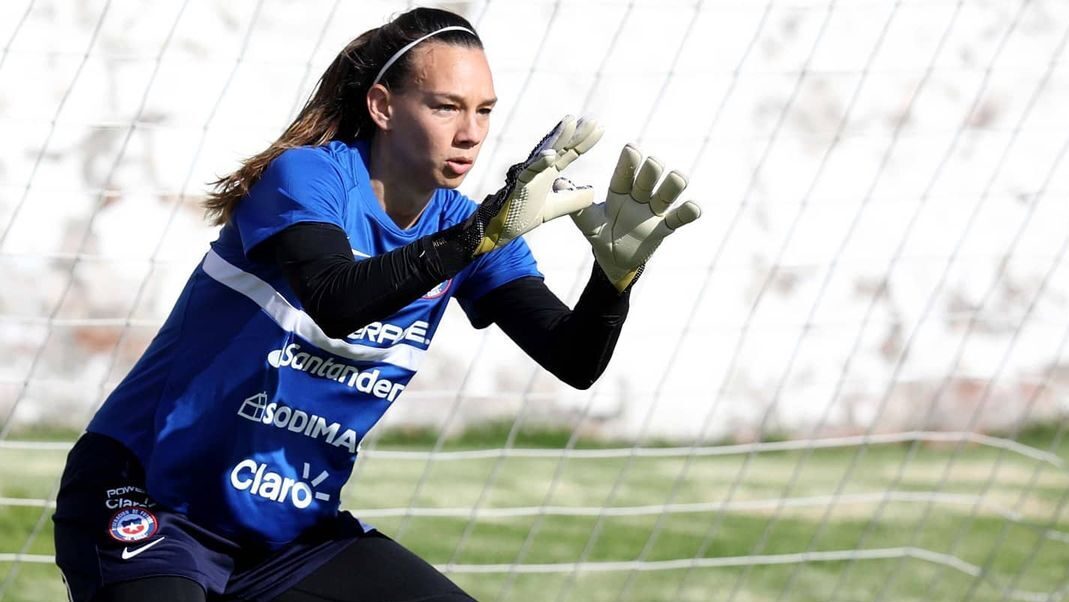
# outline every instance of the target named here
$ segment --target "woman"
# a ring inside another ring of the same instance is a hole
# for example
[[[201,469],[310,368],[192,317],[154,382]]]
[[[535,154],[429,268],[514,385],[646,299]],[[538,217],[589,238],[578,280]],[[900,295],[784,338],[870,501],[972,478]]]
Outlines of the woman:
[[[219,183],[206,208],[222,229],[143,357],[105,402],[69,455],[54,516],[57,561],[75,601],[248,599],[290,601],[337,600],[471,600],[456,585],[406,549],[339,508],[340,490],[350,474],[360,440],[404,390],[426,352],[450,297],[457,298],[476,328],[496,323],[530,355],[568,384],[588,388],[605,368],[626,317],[629,288],[654,247],[671,229],[698,217],[692,204],[664,213],[686,183],[674,173],[653,193],[661,168],[626,148],[606,204],[591,207],[593,192],[559,177],[560,171],[595,144],[602,133],[594,123],[565,118],[525,160],[509,169],[505,186],[478,206],[455,191],[482,148],[496,96],[481,44],[469,22],[444,10],[416,9],[356,38],[327,69],[308,104],[279,140]],[[593,245],[598,265],[573,311],[546,289],[521,233],[569,212]]]

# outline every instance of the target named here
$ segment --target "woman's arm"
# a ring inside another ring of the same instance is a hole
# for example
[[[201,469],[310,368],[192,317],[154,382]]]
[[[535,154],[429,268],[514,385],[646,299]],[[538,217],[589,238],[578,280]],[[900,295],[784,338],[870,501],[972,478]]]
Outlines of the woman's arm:
[[[372,322],[384,319],[425,294],[435,286],[453,276],[471,262],[473,242],[467,238],[462,224],[422,238],[390,252],[358,261],[354,259],[349,241],[343,230],[331,223],[303,222],[286,228],[257,246],[252,253],[256,259],[278,264],[305,311],[328,336],[341,338]]]
[[[629,307],[629,292],[619,293],[600,268],[595,265],[591,276],[573,311],[548,289],[540,278],[527,277],[512,281],[489,292],[475,302],[475,308],[480,318],[488,322],[494,322],[533,359],[567,384],[580,389],[587,389],[596,381],[608,364],[623,326]]]
[[[456,227],[422,238],[390,252],[357,261],[353,257],[348,239],[341,229],[331,224],[305,222],[289,227],[259,245],[253,253],[257,259],[277,262],[308,315],[331,337],[342,338],[361,327],[391,315],[463,269],[470,262],[469,241],[463,240],[462,231]],[[588,389],[607,367],[627,314],[629,293],[619,294],[597,264],[574,310],[570,310],[539,278],[524,277],[491,290],[474,304],[479,317],[496,324],[538,363],[571,386]]]

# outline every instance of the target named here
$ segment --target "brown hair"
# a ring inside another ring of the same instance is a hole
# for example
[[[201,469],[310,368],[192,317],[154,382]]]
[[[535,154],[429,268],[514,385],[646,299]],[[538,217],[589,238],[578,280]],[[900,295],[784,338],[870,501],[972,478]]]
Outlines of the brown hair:
[[[449,26],[462,26],[474,32],[473,26],[464,18],[448,11],[428,8],[417,8],[400,15],[381,27],[364,32],[345,47],[324,72],[304,107],[279,138],[263,151],[245,160],[239,169],[209,184],[215,189],[204,202],[206,217],[214,226],[228,222],[238,203],[260,178],[267,166],[285,150],[301,146],[319,146],[334,140],[371,139],[377,130],[368,113],[365,99],[375,77],[390,57],[407,44],[427,34]],[[386,71],[379,83],[391,89],[401,89],[411,70],[411,52],[406,52]],[[459,29],[435,35],[434,40],[453,45],[482,48],[479,38]]]

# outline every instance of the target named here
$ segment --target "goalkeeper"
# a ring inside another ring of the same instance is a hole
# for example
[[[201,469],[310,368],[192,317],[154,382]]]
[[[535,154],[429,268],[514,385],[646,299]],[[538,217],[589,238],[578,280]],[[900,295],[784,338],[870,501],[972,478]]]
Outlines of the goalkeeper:
[[[610,183],[607,202],[595,205],[592,188],[572,185],[560,172],[597,143],[602,131],[593,121],[564,118],[523,161],[509,169],[503,187],[478,205],[456,191],[480,152],[496,97],[482,45],[469,22],[447,11],[419,8],[357,38],[331,63],[306,106],[278,140],[219,182],[207,203],[208,212],[223,229],[193,273],[166,322],[136,365],[105,402],[69,455],[54,514],[56,561],[75,602],[247,600],[302,601],[446,601],[471,599],[445,576],[382,533],[339,508],[340,492],[353,467],[360,441],[402,392],[422,361],[450,298],[456,298],[477,329],[496,323],[530,356],[572,387],[589,388],[609,362],[627,312],[629,291],[661,239],[699,214],[692,202],[670,209],[686,182],[673,171],[662,179],[660,165],[626,146]],[[569,214],[593,248],[596,266],[573,310],[549,292],[521,235],[546,221]]]

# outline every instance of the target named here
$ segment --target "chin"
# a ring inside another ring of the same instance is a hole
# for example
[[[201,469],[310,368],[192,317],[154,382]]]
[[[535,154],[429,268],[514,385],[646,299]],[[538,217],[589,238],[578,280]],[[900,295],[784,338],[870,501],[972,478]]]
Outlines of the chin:
[[[465,179],[467,174],[465,174],[454,176],[450,176],[446,174],[442,174],[438,179],[438,187],[443,188],[454,189],[460,186]]]

